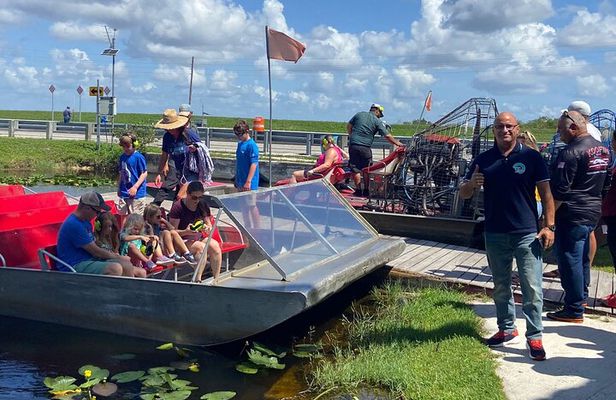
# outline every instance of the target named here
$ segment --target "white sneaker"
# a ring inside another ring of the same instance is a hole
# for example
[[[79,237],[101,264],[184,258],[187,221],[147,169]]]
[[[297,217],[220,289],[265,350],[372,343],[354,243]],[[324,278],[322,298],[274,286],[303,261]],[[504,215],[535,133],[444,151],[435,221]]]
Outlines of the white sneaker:
[[[165,266],[170,266],[176,263],[175,262],[174,260],[163,255],[159,257],[158,257],[156,261],[156,265]]]

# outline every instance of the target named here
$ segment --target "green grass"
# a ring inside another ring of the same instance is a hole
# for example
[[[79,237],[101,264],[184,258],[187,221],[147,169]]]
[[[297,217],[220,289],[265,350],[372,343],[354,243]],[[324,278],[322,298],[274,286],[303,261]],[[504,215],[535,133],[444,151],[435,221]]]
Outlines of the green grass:
[[[398,282],[374,291],[375,305],[368,310],[357,307],[347,327],[348,336],[334,345],[333,357],[314,361],[313,384],[315,390],[322,392],[335,388],[336,393],[356,393],[367,388],[385,389],[393,398],[416,399],[505,399],[501,382],[495,372],[496,367],[495,360],[488,348],[479,341],[482,330],[481,320],[466,303],[471,299],[466,294],[437,288],[409,289]]]
[[[26,138],[15,138],[1,137],[0,142],[0,169],[19,170],[39,170],[56,171],[60,169],[81,168],[89,168],[101,173],[115,170],[121,151],[120,146],[102,143],[100,151],[96,150],[95,142],[60,140],[53,140]]]

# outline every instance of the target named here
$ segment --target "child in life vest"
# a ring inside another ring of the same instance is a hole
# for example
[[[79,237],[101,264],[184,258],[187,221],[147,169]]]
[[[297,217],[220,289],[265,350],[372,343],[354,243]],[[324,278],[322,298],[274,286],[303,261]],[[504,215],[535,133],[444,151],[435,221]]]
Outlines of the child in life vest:
[[[158,237],[154,235],[146,235],[144,217],[138,214],[130,214],[126,220],[124,228],[120,234],[120,255],[126,255],[139,264],[149,273],[156,272],[162,269],[160,266],[168,266],[174,264],[173,260],[168,258],[163,255],[158,242]]]

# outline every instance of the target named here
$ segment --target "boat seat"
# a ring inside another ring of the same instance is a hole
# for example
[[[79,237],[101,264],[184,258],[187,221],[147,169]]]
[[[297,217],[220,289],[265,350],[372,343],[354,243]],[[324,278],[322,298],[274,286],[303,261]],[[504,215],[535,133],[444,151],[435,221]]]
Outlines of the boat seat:
[[[62,206],[47,208],[37,208],[29,210],[13,211],[6,212],[0,211],[0,231],[11,230],[30,226],[34,226],[51,223],[62,222],[66,219],[66,217],[76,209],[77,205],[65,205],[67,206]]]
[[[325,179],[334,185],[338,183],[343,182],[346,178],[346,172],[343,168],[345,162],[340,163],[333,163],[332,166],[322,173],[312,175],[301,182],[303,182],[320,179]],[[286,178],[278,181],[273,186],[279,186],[286,185],[290,183],[290,178]]]
[[[369,166],[362,169],[363,179],[369,190],[369,197],[387,198],[390,190],[390,181],[392,177],[396,172],[405,155],[405,147],[398,147],[395,151],[391,152],[388,156],[381,160],[375,162]]]
[[[34,269],[40,269],[38,254],[38,249],[57,243],[57,235],[62,222],[57,222],[41,225],[24,227],[8,230],[0,231],[0,254],[4,261],[4,266]]]
[[[57,246],[58,245],[54,244],[38,250],[39,259],[42,270],[46,270],[62,272],[76,272],[73,267],[60,259],[57,254]],[[59,269],[57,265],[61,265],[64,269]]]
[[[0,197],[0,209],[3,212],[23,211],[40,208],[48,208],[66,206],[68,205],[68,201],[64,192],[56,191],[58,192],[52,192],[20,195],[9,197]]]
[[[0,185],[0,197],[11,197],[25,194],[25,190],[23,186],[21,185]]]

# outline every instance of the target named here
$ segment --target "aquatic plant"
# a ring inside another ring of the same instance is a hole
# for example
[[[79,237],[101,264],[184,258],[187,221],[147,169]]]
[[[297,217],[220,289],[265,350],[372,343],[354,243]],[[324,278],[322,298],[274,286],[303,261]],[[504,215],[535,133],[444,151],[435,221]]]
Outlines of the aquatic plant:
[[[236,370],[246,374],[256,374],[261,367],[281,370],[285,368],[285,364],[281,364],[278,360],[285,357],[287,353],[285,352],[276,352],[257,342],[254,342],[251,349],[247,351],[248,360],[240,363],[236,365]]]

